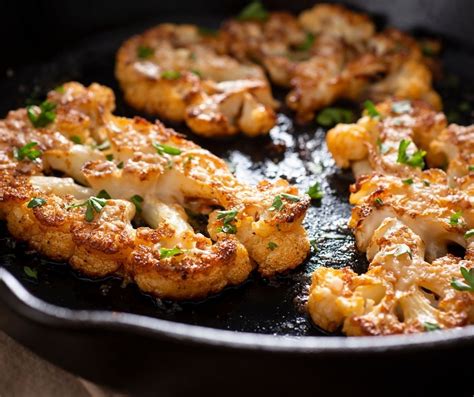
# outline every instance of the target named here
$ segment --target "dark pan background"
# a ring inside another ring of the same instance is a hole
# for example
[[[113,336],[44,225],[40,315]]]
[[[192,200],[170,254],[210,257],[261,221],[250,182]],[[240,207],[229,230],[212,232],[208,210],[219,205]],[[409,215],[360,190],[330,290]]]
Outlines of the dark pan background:
[[[119,279],[85,280],[70,270],[68,266],[40,259],[24,245],[12,242],[4,228],[0,226],[0,266],[15,276],[29,292],[47,302],[74,309],[119,311],[223,329],[270,334],[305,336],[323,335],[308,320],[302,308],[310,275],[315,266],[351,266],[357,271],[365,270],[366,260],[355,250],[353,237],[344,225],[351,211],[347,199],[351,175],[336,168],[324,144],[325,131],[315,124],[302,127],[293,125],[290,113],[283,109],[277,126],[268,137],[253,140],[241,138],[225,141],[204,140],[190,134],[191,138],[230,162],[235,168],[238,176],[252,183],[262,178],[284,177],[304,189],[317,180],[321,183],[326,194],[321,203],[315,202],[308,213],[306,225],[318,248],[300,268],[286,275],[267,280],[255,276],[241,286],[228,289],[219,295],[197,303],[175,303],[158,300],[140,293],[134,285],[122,286]],[[0,62],[0,118],[9,110],[39,99],[50,89],[65,81],[75,79],[86,84],[96,81],[112,87],[117,95],[117,114],[130,116],[136,113],[123,103],[113,72],[115,51],[124,39],[156,23],[164,21],[190,22],[215,28],[226,17],[234,15],[245,5],[246,1],[107,1],[63,1],[55,0],[30,3],[7,1],[2,10],[0,29],[3,50]],[[66,333],[55,327],[49,330],[39,329],[34,324],[13,321],[13,314],[0,311],[0,325],[13,336],[50,359],[87,377],[130,390],[151,390],[124,375],[130,372],[140,380],[156,378],[154,383],[190,391],[189,385],[182,384],[178,375],[179,363],[173,361],[174,351],[153,343],[143,346],[145,342],[97,331],[91,335]],[[443,39],[446,49],[443,56],[447,79],[438,86],[444,98],[446,112],[462,123],[473,123],[472,110],[459,110],[460,102],[473,102],[471,83],[474,73],[474,23],[474,1],[383,1],[369,0],[345,2],[371,12],[382,27],[388,24],[422,34],[437,34]],[[112,342],[129,351],[137,342],[147,353],[137,375],[137,367],[117,358],[120,348],[112,354],[108,348]],[[312,5],[314,1],[264,1],[268,8],[298,11]],[[166,379],[155,374],[145,365],[162,353],[170,361]],[[180,352],[196,367],[208,350],[184,346]],[[316,358],[300,359],[293,356],[293,372],[303,364],[308,376],[317,376],[308,371],[319,364]],[[257,370],[255,361],[238,361],[233,371]],[[31,280],[23,273],[24,264],[38,269],[38,280]],[[353,358],[350,362],[331,361],[331,366],[357,365]],[[81,352],[85,348],[94,360],[81,359]],[[266,367],[271,366],[272,356],[262,356]],[[218,361],[214,361],[214,372],[222,371]],[[225,362],[225,352],[214,357]],[[103,367],[108,361],[114,363],[108,371]],[[220,379],[219,386],[228,387],[227,381]],[[401,368],[393,361],[390,370]],[[176,126],[179,131],[187,132],[182,126]],[[374,360],[371,364],[375,369],[378,364]],[[284,93],[276,91],[281,100]],[[204,377],[197,372],[193,378]],[[205,355],[207,362],[214,356]]]

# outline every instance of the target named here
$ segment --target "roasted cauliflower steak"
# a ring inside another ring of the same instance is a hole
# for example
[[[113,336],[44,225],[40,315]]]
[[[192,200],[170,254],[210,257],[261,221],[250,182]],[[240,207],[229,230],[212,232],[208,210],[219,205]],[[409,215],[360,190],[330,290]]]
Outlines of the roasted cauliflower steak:
[[[174,299],[194,299],[218,292],[226,286],[242,283],[255,268],[266,277],[298,266],[309,253],[309,242],[302,224],[310,200],[282,179],[275,182],[262,181],[257,187],[241,184],[229,170],[225,162],[158,122],[152,123],[137,117],[132,119],[113,116],[114,94],[107,88],[96,84],[86,87],[72,81],[48,94],[48,99],[39,106],[10,112],[0,123],[1,182],[0,187],[0,215],[15,238],[23,240],[40,253],[55,260],[68,261],[72,267],[88,276],[97,277],[117,275],[137,284],[141,290],[159,297]],[[191,225],[194,214],[209,215],[208,231],[197,231]],[[80,126],[74,126],[74,120],[80,120]]]
[[[127,102],[137,109],[177,122],[184,122],[197,134],[209,137],[230,136],[242,132],[250,136],[265,134],[275,125],[276,117],[274,112],[277,102],[273,99],[269,84],[262,69],[257,65],[240,62],[222,52],[216,39],[200,31],[196,25],[186,25],[162,24],[131,38],[124,43],[117,53],[116,74]]]

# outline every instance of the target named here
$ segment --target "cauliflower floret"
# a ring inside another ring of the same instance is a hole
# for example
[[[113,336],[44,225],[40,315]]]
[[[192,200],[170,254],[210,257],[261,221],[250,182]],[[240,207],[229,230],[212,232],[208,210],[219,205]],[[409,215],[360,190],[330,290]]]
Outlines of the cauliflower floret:
[[[421,239],[406,226],[393,218],[386,218],[373,234],[368,252],[368,258],[371,262],[367,273],[359,276],[348,268],[338,269],[318,268],[314,274],[308,302],[308,310],[314,322],[325,330],[334,331],[340,327],[347,335],[380,335],[419,332],[433,327],[450,328],[464,325],[473,321],[472,310],[474,299],[473,293],[457,291],[451,285],[451,279],[460,277],[460,267],[473,268],[474,263],[450,255],[437,259],[431,264],[424,261],[424,245]]]

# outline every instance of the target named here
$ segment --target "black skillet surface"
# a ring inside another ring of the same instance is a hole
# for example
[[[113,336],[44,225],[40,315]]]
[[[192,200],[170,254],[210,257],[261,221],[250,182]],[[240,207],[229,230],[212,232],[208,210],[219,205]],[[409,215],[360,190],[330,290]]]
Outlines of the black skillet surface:
[[[0,233],[0,295],[7,304],[0,309],[0,326],[34,350],[65,367],[95,380],[129,390],[150,392],[155,385],[162,387],[163,395],[179,395],[193,389],[193,378],[209,395],[211,385],[228,386],[232,379],[225,376],[225,369],[246,373],[246,382],[258,380],[263,390],[306,387],[304,382],[281,378],[297,369],[299,378],[305,375],[321,388],[335,379],[331,372],[315,377],[315,371],[321,372],[321,357],[325,357],[327,363],[341,368],[355,365],[354,360],[365,360],[365,366],[375,371],[399,368],[399,357],[383,368],[375,358],[366,357],[372,351],[401,350],[403,355],[418,349],[426,350],[430,342],[437,343],[438,351],[425,352],[427,359],[455,346],[449,339],[458,337],[458,347],[467,343],[472,354],[472,331],[455,332],[417,337],[361,342],[343,338],[309,339],[304,340],[261,338],[245,334],[216,333],[212,330],[181,327],[177,322],[227,330],[287,336],[320,336],[324,334],[310,323],[303,309],[304,297],[312,272],[316,266],[350,266],[358,272],[364,271],[367,262],[355,249],[354,240],[345,225],[350,212],[348,201],[348,186],[352,181],[350,173],[337,170],[324,144],[325,131],[316,125],[297,126],[292,123],[291,113],[282,111],[277,125],[266,138],[211,141],[192,136],[182,125],[176,128],[232,165],[240,179],[253,183],[263,178],[284,177],[304,190],[318,180],[326,193],[321,202],[314,202],[304,222],[317,247],[303,265],[288,274],[267,281],[256,275],[239,287],[230,288],[201,302],[173,303],[144,295],[133,285],[123,286],[119,279],[88,280],[73,272],[67,265],[42,259],[24,245],[10,240],[3,224]],[[1,82],[0,114],[31,101],[40,100],[48,90],[66,81],[76,80],[86,84],[96,81],[113,88],[117,97],[117,115],[131,116],[137,113],[124,104],[113,74],[114,54],[121,41],[151,24],[142,24],[99,36],[55,58],[53,62],[29,66]],[[463,122],[472,122],[472,112],[467,104],[473,98],[467,86],[450,73],[442,87],[447,113]],[[473,62],[474,58],[454,47],[444,53],[449,70],[456,72],[461,63]],[[193,18],[192,22],[207,26],[216,26],[216,19]],[[37,270],[37,279],[29,277],[24,270],[25,265]],[[177,368],[186,368],[187,382],[183,383]],[[151,322],[146,318],[170,320],[174,323]],[[454,365],[458,375],[470,369]],[[233,392],[241,391],[244,385],[233,384]],[[346,355],[344,361],[333,358],[339,353]],[[450,352],[453,357],[460,354],[459,348]],[[56,306],[74,310],[61,312]],[[117,313],[129,313],[145,317],[128,316]],[[347,372],[348,379],[359,372]],[[166,18],[177,22],[183,18]],[[257,367],[267,371],[255,373]],[[262,382],[261,376],[272,376]]]

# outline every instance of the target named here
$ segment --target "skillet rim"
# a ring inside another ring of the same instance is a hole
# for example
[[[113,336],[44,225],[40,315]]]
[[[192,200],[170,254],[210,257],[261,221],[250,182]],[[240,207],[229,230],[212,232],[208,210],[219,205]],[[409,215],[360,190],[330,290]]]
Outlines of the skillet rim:
[[[190,343],[204,347],[234,350],[245,350],[289,354],[357,355],[422,350],[430,350],[434,348],[446,348],[468,344],[474,344],[474,325],[440,331],[403,335],[357,337],[339,336],[286,336],[232,331],[181,323],[124,312],[81,310],[70,309],[45,302],[31,294],[6,268],[0,267],[0,299],[18,314],[30,321],[58,329],[65,328],[83,330],[95,329],[101,331],[114,330],[182,343]]]

